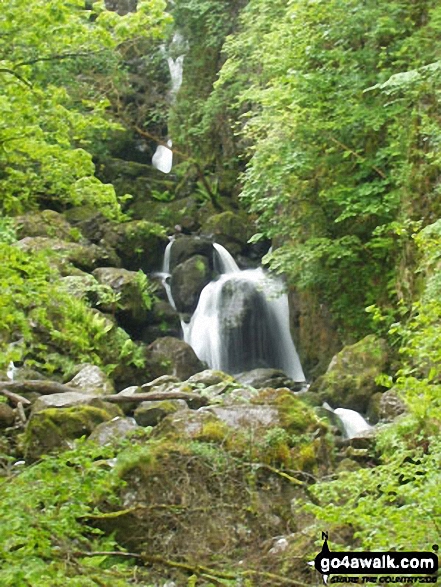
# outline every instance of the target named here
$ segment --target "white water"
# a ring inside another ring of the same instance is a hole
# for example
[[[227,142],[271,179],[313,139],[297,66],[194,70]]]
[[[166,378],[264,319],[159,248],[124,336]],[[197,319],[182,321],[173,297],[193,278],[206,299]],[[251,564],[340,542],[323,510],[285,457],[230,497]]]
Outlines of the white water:
[[[157,169],[162,172],[167,174],[171,171],[173,163],[173,151],[168,147],[172,146],[172,140],[167,140],[167,146],[162,145],[158,145],[154,154],[152,158],[152,165]]]
[[[169,302],[172,307],[176,310],[175,303],[171,292],[170,281],[170,262],[171,248],[175,239],[171,239],[167,246],[165,250],[163,262],[162,272],[158,273],[161,278],[162,284],[164,287]]]
[[[342,408],[338,408],[333,411],[338,417],[341,421],[343,425],[346,437],[349,439],[359,436],[373,427],[368,424],[361,414],[356,411],[348,409]]]
[[[261,367],[279,368],[295,381],[303,382],[305,378],[289,329],[289,312],[287,296],[280,281],[270,276],[261,269],[241,271],[227,250],[219,244],[215,244],[217,263],[222,274],[217,280],[211,282],[202,290],[198,305],[189,323],[182,322],[184,340],[191,345],[197,356],[212,368],[234,373]]]

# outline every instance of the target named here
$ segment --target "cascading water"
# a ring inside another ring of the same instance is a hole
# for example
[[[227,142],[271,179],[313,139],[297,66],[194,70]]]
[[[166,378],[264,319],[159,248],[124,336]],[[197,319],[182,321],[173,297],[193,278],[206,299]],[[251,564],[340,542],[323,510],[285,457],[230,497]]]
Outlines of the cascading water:
[[[212,368],[228,372],[232,374],[261,367],[279,368],[295,381],[304,382],[305,378],[289,329],[289,315],[288,300],[281,281],[269,275],[260,268],[252,270],[240,270],[233,258],[224,247],[215,242],[215,267],[220,274],[218,278],[205,286],[201,293],[197,307],[189,323],[181,322],[185,341],[193,348],[197,356]],[[164,275],[169,271],[170,243],[164,259]]]

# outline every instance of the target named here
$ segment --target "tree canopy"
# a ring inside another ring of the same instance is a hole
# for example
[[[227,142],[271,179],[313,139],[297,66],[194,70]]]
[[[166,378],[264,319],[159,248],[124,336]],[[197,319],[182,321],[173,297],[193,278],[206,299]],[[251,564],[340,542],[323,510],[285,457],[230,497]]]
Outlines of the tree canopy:
[[[123,16],[106,10],[103,2],[89,4],[76,0],[67,3],[61,0],[29,2],[14,0],[3,5],[0,20],[0,75],[2,86],[0,102],[0,183],[2,212],[15,214],[34,207],[38,204],[57,209],[69,204],[91,203],[97,205],[109,216],[118,216],[119,206],[113,186],[102,184],[95,176],[91,153],[119,123],[112,115],[111,104],[119,84],[125,75],[125,56],[140,39],[154,39],[161,36],[169,19],[163,0],[147,0],[138,3],[137,11]]]

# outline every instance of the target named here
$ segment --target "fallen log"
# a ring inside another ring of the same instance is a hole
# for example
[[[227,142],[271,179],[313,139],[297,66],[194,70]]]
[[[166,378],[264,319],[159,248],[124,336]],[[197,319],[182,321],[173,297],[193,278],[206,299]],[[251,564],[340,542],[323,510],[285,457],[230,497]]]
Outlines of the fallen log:
[[[138,403],[146,401],[162,401],[174,399],[181,399],[192,402],[196,402],[202,406],[209,404],[208,399],[195,393],[187,392],[172,391],[168,392],[158,392],[138,393],[131,395],[120,395],[122,394],[100,396],[100,399],[107,402],[114,403]]]
[[[49,380],[24,380],[22,381],[0,381],[0,393],[6,395],[5,391],[16,393],[28,393],[35,392],[44,395],[50,395],[58,393],[75,392],[79,392],[78,388],[71,387],[67,385]]]

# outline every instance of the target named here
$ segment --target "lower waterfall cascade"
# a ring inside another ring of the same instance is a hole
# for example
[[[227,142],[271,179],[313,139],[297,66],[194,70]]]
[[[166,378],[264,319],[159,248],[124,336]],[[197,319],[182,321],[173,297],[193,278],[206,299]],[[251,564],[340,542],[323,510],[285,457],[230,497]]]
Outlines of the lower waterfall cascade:
[[[305,377],[289,328],[289,313],[288,298],[281,280],[271,275],[261,268],[241,270],[229,252],[220,244],[214,243],[214,265],[219,276],[205,286],[201,292],[198,304],[189,322],[181,321],[184,341],[192,347],[199,359],[206,362],[210,368],[233,374],[258,368],[274,368],[279,369],[296,382],[305,382]],[[173,239],[166,248],[162,277],[169,301],[174,307],[173,295],[167,282],[170,271],[170,251],[173,244]]]

